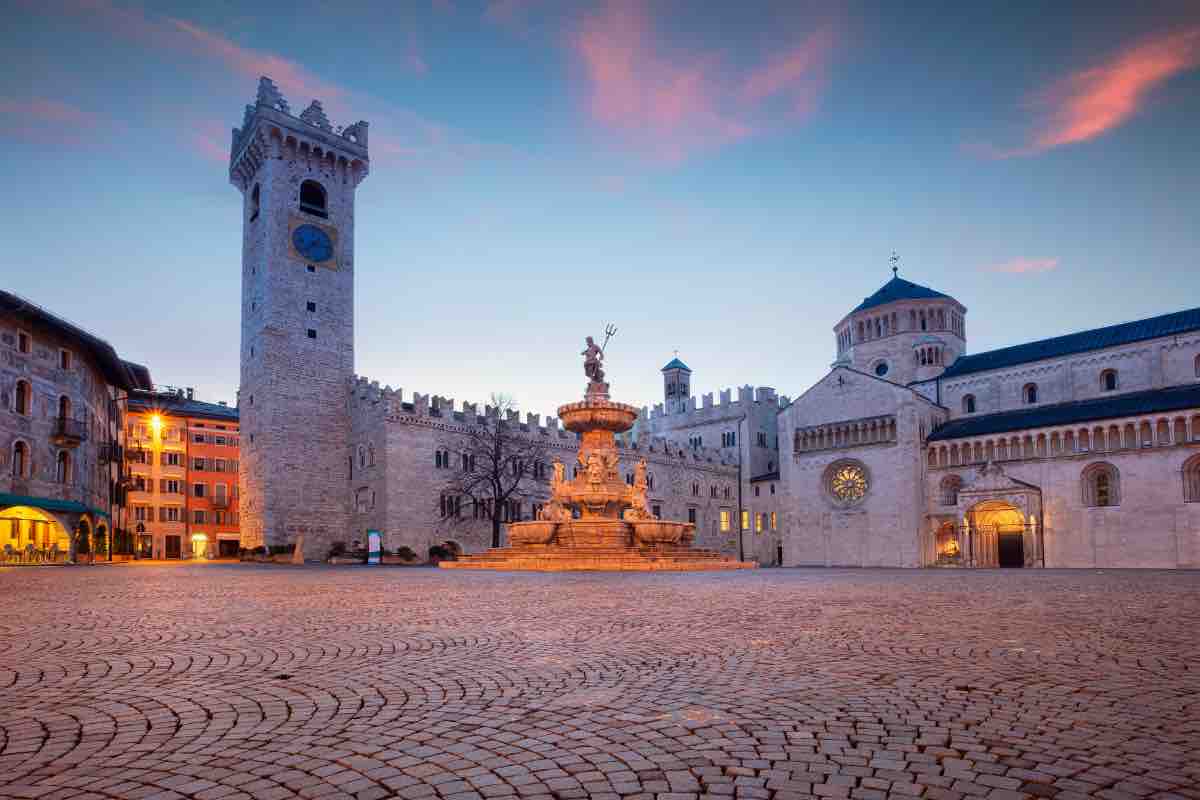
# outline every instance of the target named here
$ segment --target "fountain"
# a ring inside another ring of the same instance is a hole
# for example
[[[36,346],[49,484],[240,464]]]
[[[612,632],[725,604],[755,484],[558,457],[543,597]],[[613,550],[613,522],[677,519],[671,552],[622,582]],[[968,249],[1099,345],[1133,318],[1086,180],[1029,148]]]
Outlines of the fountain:
[[[695,524],[657,519],[647,508],[646,462],[638,462],[632,486],[621,479],[615,435],[631,429],[639,413],[634,406],[611,401],[601,365],[604,349],[587,336],[587,348],[583,352],[588,383],[584,400],[559,407],[558,415],[566,429],[579,434],[576,477],[568,481],[564,463],[554,460],[550,497],[536,520],[512,523],[508,526],[509,546],[440,563],[443,568],[538,570],[708,570],[754,568],[754,563],[738,561],[716,552],[692,547]],[[605,344],[615,331],[609,326]]]

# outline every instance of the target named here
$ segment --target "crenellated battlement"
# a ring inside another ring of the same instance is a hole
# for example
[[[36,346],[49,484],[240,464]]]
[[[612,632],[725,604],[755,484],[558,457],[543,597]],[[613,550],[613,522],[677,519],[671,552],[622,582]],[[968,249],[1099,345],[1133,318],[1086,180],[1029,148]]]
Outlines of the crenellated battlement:
[[[314,99],[306,109],[297,116],[293,115],[289,104],[271,79],[263,75],[260,79],[255,103],[246,105],[242,125],[231,130],[230,181],[244,191],[250,186],[261,164],[268,158],[301,159],[323,167],[327,172],[357,184],[366,177],[369,169],[368,142],[368,123],[361,120],[345,127],[336,127],[331,124],[319,100]]]
[[[463,402],[457,411],[455,399],[438,395],[413,392],[409,400],[405,401],[403,388],[394,388],[389,385],[381,387],[379,381],[356,375],[350,380],[350,412],[368,410],[373,406],[379,406],[386,415],[413,415],[427,418],[468,422],[472,420],[500,420],[500,409],[492,405]],[[555,416],[527,413],[523,416],[517,411],[507,411],[503,420],[507,423],[520,426],[522,430],[532,431],[539,430],[551,435],[556,434],[564,438],[574,436],[561,427],[559,419]]]
[[[756,410],[772,409],[777,411],[789,404],[790,400],[787,396],[778,395],[773,387],[744,385],[736,389],[738,399],[734,400],[734,388],[719,390],[719,402],[714,402],[714,393],[710,392],[701,396],[699,407],[695,396],[688,397],[686,408],[678,411],[668,408],[662,403],[656,404],[652,407],[644,406],[639,417],[647,420],[671,417],[673,422],[683,423],[692,420],[698,423],[718,420]]]

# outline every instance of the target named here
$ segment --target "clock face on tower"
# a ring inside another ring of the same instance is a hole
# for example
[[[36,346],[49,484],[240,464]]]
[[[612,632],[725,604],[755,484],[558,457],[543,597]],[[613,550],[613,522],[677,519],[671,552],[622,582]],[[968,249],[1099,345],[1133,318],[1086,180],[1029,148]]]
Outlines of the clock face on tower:
[[[303,224],[296,227],[292,233],[292,244],[296,252],[307,260],[318,263],[330,260],[333,256],[333,244],[329,235],[320,227],[310,224]]]

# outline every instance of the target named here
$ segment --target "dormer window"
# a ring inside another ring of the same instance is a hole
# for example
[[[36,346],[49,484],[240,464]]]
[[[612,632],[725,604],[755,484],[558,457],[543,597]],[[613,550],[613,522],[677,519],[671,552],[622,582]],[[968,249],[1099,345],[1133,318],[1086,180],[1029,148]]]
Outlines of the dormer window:
[[[299,207],[301,211],[324,218],[328,218],[327,203],[327,195],[323,186],[318,182],[311,180],[306,180],[300,185],[300,200]]]

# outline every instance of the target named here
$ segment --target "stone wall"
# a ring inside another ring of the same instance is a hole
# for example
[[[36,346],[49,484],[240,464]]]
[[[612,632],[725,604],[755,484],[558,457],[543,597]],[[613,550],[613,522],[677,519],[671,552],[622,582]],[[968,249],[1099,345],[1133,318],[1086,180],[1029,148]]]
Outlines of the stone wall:
[[[331,131],[318,106],[307,110],[299,119],[264,104],[260,86],[260,105],[251,109],[243,129],[236,133],[231,179],[244,196],[244,220],[240,413],[242,426],[240,507],[243,546],[284,545],[304,534],[306,556],[324,556],[332,542],[344,539],[349,526],[348,501],[350,424],[347,412],[347,383],[353,372],[354,195],[357,184],[365,175],[366,149]],[[310,264],[298,258],[290,242],[291,227],[302,221],[330,230],[335,244],[333,264]],[[327,219],[299,210],[300,183],[309,179],[318,181],[327,192]]]
[[[475,518],[468,503],[463,504],[461,519],[448,520],[441,518],[439,498],[458,469],[463,431],[472,419],[496,420],[496,410],[467,403],[457,410],[453,399],[415,393],[407,403],[402,392],[357,378],[351,385],[351,423],[355,473],[350,483],[351,507],[350,539],[365,541],[366,530],[380,530],[388,550],[408,546],[424,559],[431,546],[452,540],[466,552],[479,552],[491,546],[491,523],[487,518]],[[660,508],[663,518],[688,521],[690,508],[696,512],[697,545],[736,555],[737,466],[722,462],[720,452],[704,448],[694,451],[643,435],[635,444],[621,448],[620,471],[631,475],[638,460],[645,457],[654,486],[648,493],[648,506]],[[557,418],[529,414],[512,420],[525,435],[543,441],[549,461],[558,458],[571,476],[577,450],[577,437],[559,427]],[[530,489],[522,501],[522,519],[532,519],[533,503],[543,503],[550,497],[548,468],[545,479],[527,479]],[[451,457],[449,467],[438,469],[435,457],[437,450],[449,450]],[[373,496],[376,504],[364,509],[354,503],[355,496]],[[721,510],[728,511],[731,531],[720,530]],[[365,454],[366,466],[360,467],[359,450]],[[376,454],[373,467],[370,463],[370,452]]]
[[[1069,356],[1021,364],[1007,369],[985,371],[942,380],[941,399],[953,417],[970,416],[964,411],[963,396],[970,394],[976,397],[976,414],[986,414],[1031,407],[1023,401],[1022,389],[1031,382],[1038,385],[1038,405],[1085,400],[1108,395],[1148,390],[1183,384],[1196,381],[1195,360],[1200,353],[1200,335],[1194,334],[1167,337]],[[1110,369],[1116,371],[1118,384],[1115,392],[1105,390],[1101,374]]]
[[[924,469],[922,465],[923,439],[946,412],[911,390],[839,366],[780,414],[780,435],[789,456],[784,459],[782,476],[785,493],[782,504],[787,526],[784,541],[784,565],[863,566],[919,566],[918,542],[924,526]],[[894,434],[881,441],[859,441],[793,452],[795,430],[834,423],[840,420],[894,420]],[[860,502],[847,506],[834,501],[827,487],[828,469],[846,460],[866,468],[869,488]]]

